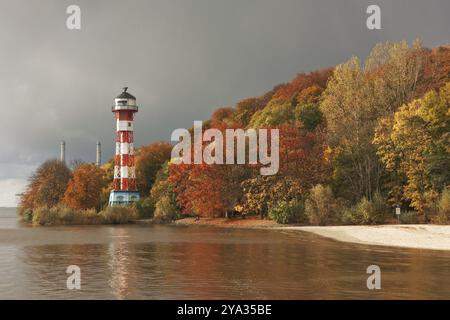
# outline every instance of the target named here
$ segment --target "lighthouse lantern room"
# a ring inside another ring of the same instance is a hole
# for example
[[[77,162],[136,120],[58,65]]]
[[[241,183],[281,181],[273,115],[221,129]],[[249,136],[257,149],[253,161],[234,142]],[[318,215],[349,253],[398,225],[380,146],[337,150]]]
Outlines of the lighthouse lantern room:
[[[134,113],[138,111],[138,107],[134,96],[127,92],[128,87],[124,87],[122,93],[115,98],[115,102],[112,111],[115,115],[116,121],[116,149],[114,161],[114,173],[113,188],[110,194],[109,201],[109,206],[123,205],[127,205],[139,200],[139,194],[137,189],[136,180],[134,154],[133,123]]]

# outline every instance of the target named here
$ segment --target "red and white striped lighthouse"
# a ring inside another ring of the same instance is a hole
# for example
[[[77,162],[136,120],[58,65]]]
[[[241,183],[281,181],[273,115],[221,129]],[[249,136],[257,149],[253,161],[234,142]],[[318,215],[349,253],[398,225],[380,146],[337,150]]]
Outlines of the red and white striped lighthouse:
[[[119,205],[125,205],[130,204],[139,200],[139,194],[137,189],[136,180],[134,156],[133,127],[134,112],[138,112],[138,107],[134,96],[127,92],[128,87],[124,87],[122,93],[115,98],[115,102],[112,111],[115,115],[116,121],[116,147],[114,169],[113,189],[110,194],[109,203],[110,206]]]

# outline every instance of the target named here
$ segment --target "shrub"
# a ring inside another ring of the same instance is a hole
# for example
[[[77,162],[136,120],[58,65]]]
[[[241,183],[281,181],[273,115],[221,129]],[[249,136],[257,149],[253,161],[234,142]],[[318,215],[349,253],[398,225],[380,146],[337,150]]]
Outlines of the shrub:
[[[442,193],[438,202],[437,207],[437,213],[435,217],[433,217],[432,222],[438,224],[448,224],[450,221],[450,189],[446,188]]]
[[[30,223],[31,222],[32,222],[33,215],[33,211],[29,208],[27,208],[23,206],[19,206],[17,209],[17,213],[19,217],[20,217],[22,221]]]
[[[154,214],[155,209],[155,205],[154,200],[150,197],[144,197],[146,198],[141,198],[140,201],[136,202],[134,205],[135,208],[138,216],[138,218],[143,219],[152,218]]]
[[[108,207],[104,210],[98,213],[93,209],[84,210],[72,209],[64,205],[60,205],[50,208],[43,206],[44,207],[39,207],[32,212],[32,223],[35,225],[86,225],[109,224],[127,223],[135,219],[137,215],[136,210],[130,207]]]
[[[414,224],[418,223],[419,219],[418,218],[418,213],[415,211],[407,211],[405,212],[400,214],[400,223],[405,224]]]
[[[311,188],[310,194],[305,203],[305,214],[311,224],[318,225],[325,225],[330,222],[334,221],[336,214],[336,210],[337,204],[330,187],[319,184]]]
[[[386,200],[378,193],[376,193],[372,201],[369,201],[366,197],[362,198],[356,205],[349,208],[345,208],[342,213],[342,222],[345,224],[380,224],[384,222],[385,218],[385,213],[389,211]]]
[[[103,223],[102,219],[96,211],[95,209],[89,209],[85,210],[79,209],[72,209],[68,207],[62,207],[58,210],[61,222],[61,224],[78,225],[101,224]]]
[[[351,207],[346,207],[342,208],[341,215],[341,220],[343,224],[352,224],[350,225],[363,224],[361,216],[360,218],[360,213],[357,209],[356,206],[349,206]]]
[[[32,221],[34,225],[66,225],[89,224],[98,224],[102,223],[102,220],[96,212],[96,211],[92,209],[88,210],[75,210],[63,205],[60,205],[50,208],[43,206],[44,207],[39,207],[33,211],[32,216]]]
[[[155,208],[154,215],[155,220],[164,222],[167,221],[171,221],[176,219],[178,215],[178,209],[176,205],[172,199],[168,196],[162,196],[158,201],[156,204]]]
[[[137,218],[137,210],[131,207],[119,206],[114,207],[108,207],[99,213],[103,220],[103,223],[108,224],[119,224],[131,222]]]
[[[283,200],[278,202],[274,205],[269,208],[269,217],[278,223],[286,224],[289,223],[300,222],[304,217],[304,203],[300,200],[293,199],[289,201]]]
[[[51,225],[57,223],[59,219],[56,211],[49,208],[45,206],[41,206],[43,207],[39,207],[33,211],[33,216],[32,220],[33,224],[38,225]]]

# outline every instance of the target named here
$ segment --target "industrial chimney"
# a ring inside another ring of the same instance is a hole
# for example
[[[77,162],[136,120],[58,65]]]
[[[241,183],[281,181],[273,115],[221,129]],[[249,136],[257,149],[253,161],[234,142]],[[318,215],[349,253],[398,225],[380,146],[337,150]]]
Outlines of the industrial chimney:
[[[101,165],[101,145],[100,141],[97,141],[96,146],[96,165],[99,166]]]
[[[60,161],[64,163],[65,163],[65,141],[61,141],[60,146]]]

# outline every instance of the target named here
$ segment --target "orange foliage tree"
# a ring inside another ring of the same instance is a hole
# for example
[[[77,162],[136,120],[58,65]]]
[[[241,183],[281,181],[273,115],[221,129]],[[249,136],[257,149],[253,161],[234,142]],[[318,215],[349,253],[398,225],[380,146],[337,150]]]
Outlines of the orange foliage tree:
[[[227,212],[231,212],[242,196],[240,184],[249,173],[245,165],[229,164],[210,164],[202,163],[200,164],[171,164],[169,168],[169,180],[172,184],[177,195],[177,201],[181,208],[183,213],[194,214],[202,216],[224,216]],[[216,119],[214,128],[220,130],[225,137],[225,129],[236,129],[238,124],[226,124],[227,120],[221,123]],[[226,143],[224,142],[223,146],[225,155],[226,149]],[[195,148],[191,148],[192,153]]]
[[[102,189],[106,183],[104,170],[92,164],[80,164],[75,170],[64,195],[64,203],[74,209],[88,209],[96,207],[100,204],[101,195]]]
[[[46,161],[39,167],[29,180],[29,183],[26,190],[21,198],[21,206],[30,209],[34,209],[39,206],[45,206],[52,207],[59,203],[63,196],[70,178],[71,178],[71,173],[66,164],[56,159]]]
[[[177,195],[177,202],[181,205],[183,213],[214,217],[223,216],[228,212],[231,212],[242,196],[241,191],[240,184],[245,174],[245,168],[241,165],[228,165],[224,164],[220,165],[194,164],[182,164],[178,165],[171,165],[169,180],[174,186],[174,190]]]
[[[319,86],[317,87],[325,88],[328,80],[332,74],[332,69],[330,68],[316,71],[306,74],[302,73],[297,75],[290,83],[282,87],[274,94],[273,99],[279,99],[285,101],[289,101],[293,99],[295,95],[299,93],[303,90],[314,85]]]

